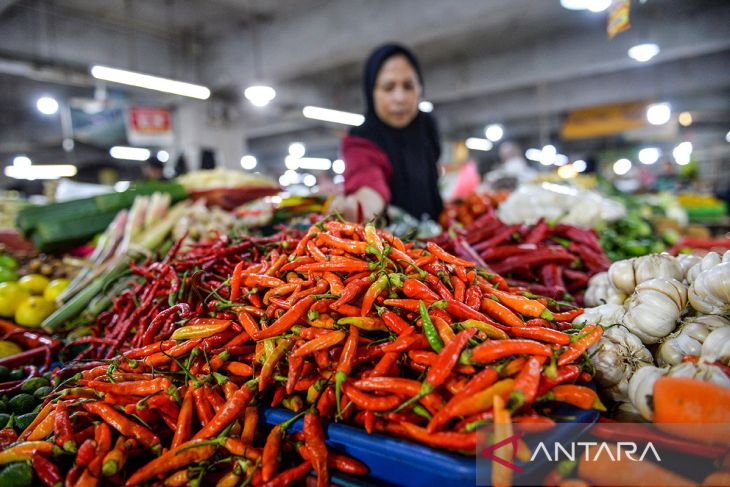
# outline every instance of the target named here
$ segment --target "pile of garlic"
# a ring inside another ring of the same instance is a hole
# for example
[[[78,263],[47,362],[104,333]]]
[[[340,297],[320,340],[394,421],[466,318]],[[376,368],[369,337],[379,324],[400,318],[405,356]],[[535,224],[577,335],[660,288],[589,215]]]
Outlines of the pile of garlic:
[[[666,375],[698,378],[730,387],[730,378],[713,362],[730,363],[730,262],[730,250],[722,256],[712,252],[701,258],[694,256],[673,257],[667,254],[656,254],[615,262],[607,272],[598,274],[592,278],[585,296],[586,306],[593,306],[575,320],[575,324],[598,323],[608,328],[599,342],[589,350],[595,369],[596,380],[607,398],[619,402],[629,402],[644,419],[651,420],[653,415],[651,398],[654,384],[659,377]],[[695,361],[682,361],[687,355],[700,357]]]

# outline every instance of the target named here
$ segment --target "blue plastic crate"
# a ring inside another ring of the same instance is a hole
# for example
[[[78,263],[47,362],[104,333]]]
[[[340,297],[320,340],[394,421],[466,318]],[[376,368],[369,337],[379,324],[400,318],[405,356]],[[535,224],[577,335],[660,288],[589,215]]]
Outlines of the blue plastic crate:
[[[435,449],[413,442],[377,433],[369,434],[362,429],[347,425],[329,422],[326,426],[327,444],[333,449],[347,454],[365,463],[370,468],[370,474],[359,481],[352,478],[350,485],[362,485],[370,482],[378,485],[427,486],[432,485],[442,487],[474,485],[476,478],[476,462],[474,458]],[[590,410],[586,411],[564,405],[557,412],[558,417],[570,417],[570,423],[594,423],[598,418],[598,411]],[[270,426],[283,422],[292,417],[293,413],[284,409],[271,408],[263,410],[262,420]],[[301,431],[304,420],[300,419],[291,426],[290,431]],[[337,480],[340,485],[348,485],[347,476]],[[523,475],[531,475],[532,471],[524,470]],[[577,430],[574,434],[578,435],[583,432]],[[531,465],[533,471],[538,465]]]

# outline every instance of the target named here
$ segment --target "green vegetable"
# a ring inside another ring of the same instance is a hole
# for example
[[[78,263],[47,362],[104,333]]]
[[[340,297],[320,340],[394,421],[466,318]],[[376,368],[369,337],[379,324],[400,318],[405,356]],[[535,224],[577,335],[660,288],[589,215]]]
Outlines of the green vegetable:
[[[0,413],[0,429],[4,428],[8,423],[11,417],[9,414],[4,413]]]
[[[16,259],[11,256],[7,254],[0,254],[0,266],[9,269],[14,270],[18,268],[18,263]]]
[[[10,374],[10,370],[8,367],[0,365],[0,382],[3,382],[8,380]]]
[[[10,399],[8,405],[11,412],[17,415],[28,413],[32,411],[36,405],[37,401],[33,395],[25,393],[21,393]]]
[[[33,394],[35,398],[39,401],[43,401],[46,397],[52,393],[53,389],[52,387],[48,386],[43,386],[36,389],[36,390]]]
[[[20,388],[21,392],[29,393],[33,393],[37,389],[40,387],[49,386],[51,381],[43,377],[35,377],[24,382]]]
[[[0,473],[0,484],[4,487],[28,487],[32,486],[33,474],[32,468],[28,462],[17,462],[7,465]]]
[[[21,369],[15,369],[11,370],[8,376],[8,380],[11,381],[17,380],[21,380],[25,378],[25,372]]]
[[[23,414],[15,418],[15,427],[16,431],[20,433],[26,429],[33,421],[36,417],[38,413],[36,412],[31,412],[26,414]]]
[[[8,406],[7,401],[1,400],[0,403],[0,414],[4,414],[7,413],[8,409]],[[0,422],[1,424],[1,420]]]
[[[0,267],[0,282],[7,282],[14,281],[18,280],[19,276],[14,270],[4,267]]]

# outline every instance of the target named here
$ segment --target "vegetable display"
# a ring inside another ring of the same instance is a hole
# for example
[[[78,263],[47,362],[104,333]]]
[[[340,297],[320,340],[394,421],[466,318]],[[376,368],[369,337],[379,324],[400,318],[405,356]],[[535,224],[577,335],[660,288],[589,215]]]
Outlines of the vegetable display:
[[[324,432],[326,421],[343,421],[438,448],[473,453],[476,447],[476,427],[492,420],[506,425],[512,417],[529,419],[550,413],[556,404],[567,403],[583,409],[604,409],[595,392],[584,385],[587,350],[601,339],[603,327],[592,325],[574,329],[569,321],[582,312],[510,287],[504,279],[430,242],[424,247],[404,242],[376,228],[331,220],[311,227],[304,235],[280,234],[264,239],[222,237],[181,250],[176,246],[162,261],[148,261],[131,269],[148,284],[132,283],[95,322],[97,336],[78,339],[66,346],[85,347],[75,359],[55,372],[54,387],[33,421],[0,456],[0,464],[28,459],[49,469],[48,486],[63,478],[68,485],[94,485],[100,481],[128,485],[163,482],[167,485],[202,483],[286,485],[315,471],[317,485],[327,485],[331,469],[362,475],[368,468],[354,459],[328,449]],[[255,435],[259,405],[283,406],[299,414],[265,434]],[[304,416],[304,429],[300,434],[287,431],[294,419]]]

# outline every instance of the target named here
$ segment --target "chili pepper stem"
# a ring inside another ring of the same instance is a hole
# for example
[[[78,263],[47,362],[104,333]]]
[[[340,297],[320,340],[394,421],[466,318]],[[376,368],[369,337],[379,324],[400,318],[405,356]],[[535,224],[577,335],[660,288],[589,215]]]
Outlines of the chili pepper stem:
[[[419,393],[409,399],[392,411],[393,413],[397,413],[410,406],[425,396],[433,392],[436,389],[429,383],[424,381],[422,384],[421,389]]]

